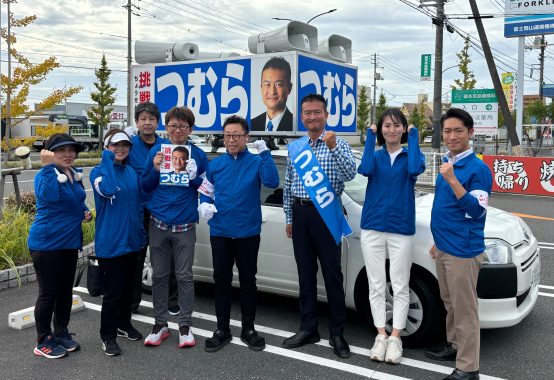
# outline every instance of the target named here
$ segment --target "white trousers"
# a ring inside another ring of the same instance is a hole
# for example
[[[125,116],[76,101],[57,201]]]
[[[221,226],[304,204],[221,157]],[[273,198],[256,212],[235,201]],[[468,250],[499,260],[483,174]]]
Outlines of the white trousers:
[[[384,329],[387,318],[386,313],[386,303],[392,300],[386,300],[386,285],[387,281],[385,264],[388,252],[390,266],[389,271],[393,294],[393,328],[400,330],[405,328],[409,305],[409,288],[410,270],[412,262],[412,251],[413,235],[409,236],[398,234],[361,229],[361,246],[368,279],[370,304],[375,327]]]

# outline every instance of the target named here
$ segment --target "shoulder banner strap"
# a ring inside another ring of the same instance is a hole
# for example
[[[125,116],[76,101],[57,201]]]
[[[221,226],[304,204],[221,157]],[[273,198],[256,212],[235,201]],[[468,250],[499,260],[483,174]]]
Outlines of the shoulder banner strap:
[[[344,215],[341,204],[333,188],[327,175],[321,167],[314,152],[309,146],[307,137],[305,136],[289,144],[289,156],[306,191],[314,204],[327,227],[335,240],[336,244],[340,244],[342,237],[350,235],[352,231]]]

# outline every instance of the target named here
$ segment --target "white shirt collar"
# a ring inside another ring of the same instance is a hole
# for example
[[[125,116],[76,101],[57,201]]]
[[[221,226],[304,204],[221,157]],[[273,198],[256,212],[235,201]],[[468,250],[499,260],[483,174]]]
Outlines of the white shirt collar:
[[[461,153],[460,153],[452,158],[451,156],[451,152],[449,151],[444,154],[444,157],[450,162],[454,164],[455,163],[472,154],[474,149],[470,148],[469,149]]]
[[[286,107],[285,110],[284,110],[271,119],[269,117],[266,111],[265,131],[266,129],[267,131],[267,125],[270,120],[272,121],[273,129],[273,131],[276,131],[283,117],[286,110]]]

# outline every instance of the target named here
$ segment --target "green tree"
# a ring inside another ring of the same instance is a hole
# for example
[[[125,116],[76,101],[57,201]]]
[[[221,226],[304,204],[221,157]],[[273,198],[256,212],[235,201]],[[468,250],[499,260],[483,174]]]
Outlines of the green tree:
[[[376,122],[379,120],[384,112],[388,107],[386,98],[383,91],[381,91],[376,107],[376,116],[375,118]]]
[[[532,117],[536,118],[536,122],[539,123],[543,123],[544,119],[546,118],[548,114],[548,110],[546,106],[541,100],[537,100],[525,108],[524,113],[524,117],[527,116],[529,120],[530,121]]]
[[[0,29],[0,38],[6,42],[4,46],[8,47],[9,40],[9,51],[14,64],[13,70],[9,76],[3,72],[0,78],[0,96],[2,100],[1,111],[2,118],[6,119],[6,137],[4,143],[8,148],[13,148],[10,141],[11,129],[30,117],[61,103],[69,97],[81,91],[82,87],[78,86],[72,86],[62,89],[53,89],[51,93],[37,104],[34,110],[30,108],[27,102],[30,90],[34,86],[44,81],[49,73],[61,65],[56,61],[56,57],[52,56],[39,63],[32,63],[14,48],[17,41],[12,29],[24,28],[38,19],[35,15],[23,17],[19,19],[15,18],[11,10],[9,14],[10,31],[9,36],[7,26]],[[3,3],[14,3],[14,0],[2,0]]]
[[[416,128],[418,128],[420,135],[421,135],[426,128],[425,104],[422,102],[419,104],[414,105],[414,109],[408,120],[409,124],[413,124]]]
[[[358,98],[357,126],[357,127],[360,132],[360,143],[364,143],[365,130],[366,130],[369,118],[370,106],[368,101],[367,90],[366,86],[361,86]]]
[[[113,110],[112,106],[116,99],[114,95],[117,89],[109,83],[109,78],[112,72],[108,68],[105,56],[103,54],[100,68],[95,70],[95,74],[98,80],[94,84],[96,91],[91,92],[91,99],[95,104],[90,109],[87,114],[93,124],[97,125],[99,132],[99,148],[101,151],[103,144],[103,132],[110,120],[110,115]]]
[[[469,38],[466,38],[462,50],[457,54],[458,60],[458,70],[462,75],[462,79],[457,79],[454,81],[455,85],[450,87],[460,90],[474,89],[476,82],[473,72],[469,69],[469,65],[472,61],[469,52],[470,42]]]

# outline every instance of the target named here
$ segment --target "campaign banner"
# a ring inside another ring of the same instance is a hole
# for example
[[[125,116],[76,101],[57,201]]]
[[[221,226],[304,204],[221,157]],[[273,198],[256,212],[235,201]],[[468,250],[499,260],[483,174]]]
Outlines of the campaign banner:
[[[339,134],[355,134],[357,130],[356,128],[357,80],[357,70],[353,67],[338,64],[317,58],[300,55],[298,57],[298,103],[297,107],[299,114],[301,111],[301,100],[307,95],[314,93],[323,95],[327,102],[327,110],[329,114],[327,120],[327,130],[331,130]],[[303,133],[307,131],[299,116],[298,125],[298,131]]]
[[[550,157],[526,157],[504,156],[491,156],[486,155],[482,158],[490,169],[493,175],[493,184],[492,191],[531,195],[554,196],[554,158]]]
[[[188,172],[186,170],[186,166],[191,154],[189,146],[168,144],[161,144],[161,150],[163,155],[162,162],[160,166],[160,178],[159,183],[160,185],[188,187],[190,180]]]
[[[356,134],[357,67],[317,57],[307,56],[300,52],[293,51],[258,55],[139,65],[132,66],[133,88],[133,109],[139,102],[150,101],[156,103],[162,113],[158,129],[164,130],[165,115],[173,106],[188,106],[195,115],[194,134],[212,134],[221,133],[224,120],[231,115],[243,116],[249,123],[251,135],[303,135],[307,133],[301,122],[299,104],[303,96],[313,92],[323,95],[328,101],[329,129],[341,134]]]

